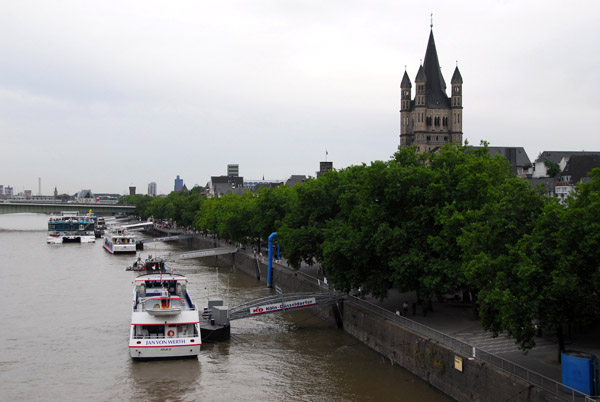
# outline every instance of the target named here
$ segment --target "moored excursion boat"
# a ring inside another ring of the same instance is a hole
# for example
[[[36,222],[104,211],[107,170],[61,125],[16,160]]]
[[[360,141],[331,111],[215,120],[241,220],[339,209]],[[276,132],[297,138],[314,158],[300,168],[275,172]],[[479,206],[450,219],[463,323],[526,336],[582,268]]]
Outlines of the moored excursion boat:
[[[77,243],[91,243],[95,242],[94,228],[95,224],[95,217],[90,214],[81,216],[74,212],[63,211],[60,216],[50,216],[48,223],[48,233],[47,244]]]
[[[95,226],[94,230],[94,233],[96,238],[101,238],[104,234],[105,229],[106,231],[106,226],[105,219],[101,217],[97,217]]]
[[[136,239],[135,235],[129,232],[123,228],[118,228],[110,230],[106,230],[104,236],[104,243],[103,248],[112,254],[121,253],[136,253]]]
[[[125,270],[130,271],[137,271],[158,272],[163,271],[161,272],[166,272],[165,267],[165,263],[164,259],[160,258],[154,258],[150,255],[144,260],[142,260],[141,256],[138,256],[136,260],[132,264],[132,265],[125,268]]]
[[[187,290],[187,278],[179,274],[152,273],[138,276],[134,281],[132,316],[129,345],[130,356],[135,359],[149,359],[195,357],[199,354],[201,345],[201,337],[198,312]]]

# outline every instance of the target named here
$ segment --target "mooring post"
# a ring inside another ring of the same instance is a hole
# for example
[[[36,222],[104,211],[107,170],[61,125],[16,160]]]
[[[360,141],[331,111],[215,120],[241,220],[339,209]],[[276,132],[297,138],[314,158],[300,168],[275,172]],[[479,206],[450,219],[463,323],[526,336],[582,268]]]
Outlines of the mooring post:
[[[273,239],[277,234],[277,232],[274,232],[269,236],[268,241],[268,268],[267,285],[268,287],[272,287],[272,272],[273,250]]]

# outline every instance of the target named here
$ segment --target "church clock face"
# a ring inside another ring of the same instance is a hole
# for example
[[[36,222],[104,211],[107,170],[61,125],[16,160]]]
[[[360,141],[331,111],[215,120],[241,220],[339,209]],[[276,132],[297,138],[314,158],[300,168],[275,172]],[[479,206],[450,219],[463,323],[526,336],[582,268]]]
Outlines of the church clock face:
[[[403,93],[404,96],[408,96],[409,92],[408,90],[404,90]]]
[[[460,92],[460,87],[456,86],[455,88],[454,86],[454,92],[455,94],[459,94]]]

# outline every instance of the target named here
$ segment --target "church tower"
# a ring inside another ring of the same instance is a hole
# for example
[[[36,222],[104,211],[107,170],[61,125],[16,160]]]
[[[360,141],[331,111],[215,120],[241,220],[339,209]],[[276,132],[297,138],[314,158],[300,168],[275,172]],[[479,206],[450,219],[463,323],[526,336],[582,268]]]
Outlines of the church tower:
[[[418,146],[420,152],[434,152],[445,144],[450,143],[462,144],[462,77],[457,65],[451,80],[452,92],[449,98],[446,93],[446,85],[440,67],[432,29],[431,30],[424,60],[417,73],[415,80],[416,91],[414,99],[411,100],[412,85],[406,70],[400,85],[401,92],[400,127],[400,146]]]

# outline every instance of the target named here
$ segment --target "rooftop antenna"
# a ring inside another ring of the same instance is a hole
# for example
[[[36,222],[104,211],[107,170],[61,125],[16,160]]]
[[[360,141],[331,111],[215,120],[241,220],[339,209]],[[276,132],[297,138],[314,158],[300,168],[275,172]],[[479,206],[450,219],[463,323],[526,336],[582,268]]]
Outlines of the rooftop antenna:
[[[432,30],[433,26],[433,13],[431,13],[430,16],[430,27]]]

